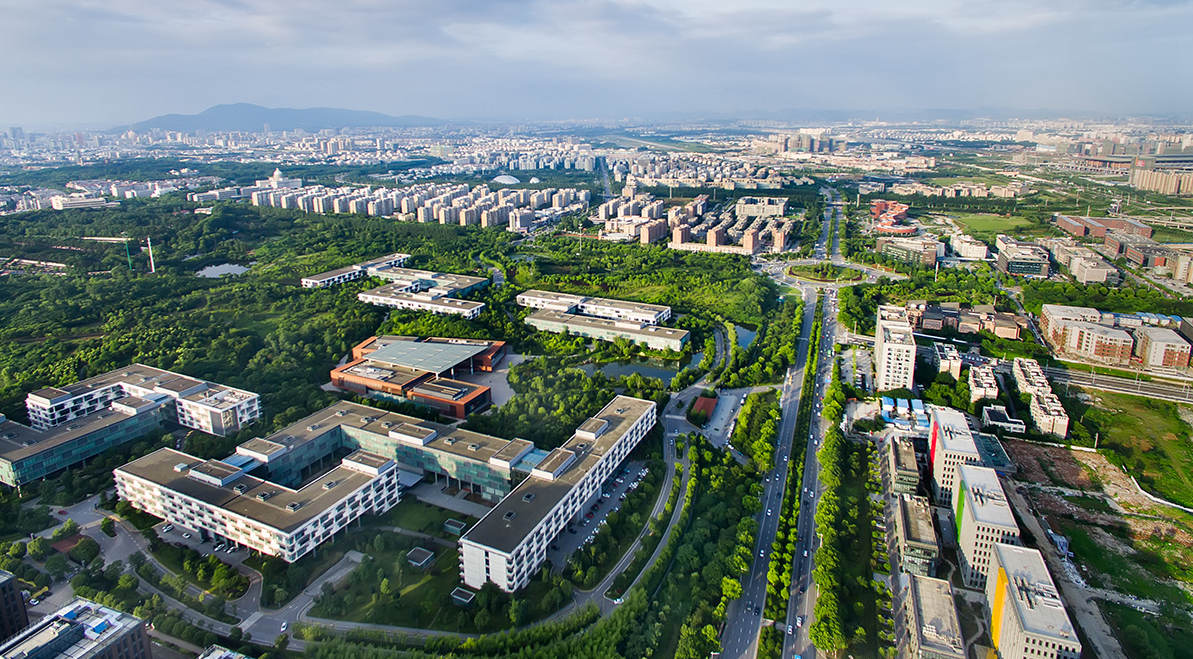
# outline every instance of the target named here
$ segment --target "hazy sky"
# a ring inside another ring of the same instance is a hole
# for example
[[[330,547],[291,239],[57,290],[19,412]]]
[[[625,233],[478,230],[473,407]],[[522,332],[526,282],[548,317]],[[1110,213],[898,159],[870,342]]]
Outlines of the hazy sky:
[[[105,125],[134,121],[169,112],[196,112],[217,103],[243,102],[292,107],[330,106],[452,118],[546,119],[643,117],[670,112],[752,114],[790,109],[850,109],[878,115],[885,110],[932,108],[1004,108],[1086,113],[1186,113],[1193,107],[1193,0],[860,0],[650,0],[629,3],[592,0],[337,0],[333,2],[302,0],[0,0],[0,126]]]

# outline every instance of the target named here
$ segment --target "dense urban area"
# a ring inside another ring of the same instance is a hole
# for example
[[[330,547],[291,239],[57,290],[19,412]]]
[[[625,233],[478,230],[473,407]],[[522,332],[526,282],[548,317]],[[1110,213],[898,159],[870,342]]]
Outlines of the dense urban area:
[[[1193,658],[1193,128],[1168,123],[1079,121],[583,123],[294,128],[283,122],[230,131],[172,115],[110,131],[46,133],[12,126],[0,135],[0,510],[0,657],[414,657],[1033,658]]]

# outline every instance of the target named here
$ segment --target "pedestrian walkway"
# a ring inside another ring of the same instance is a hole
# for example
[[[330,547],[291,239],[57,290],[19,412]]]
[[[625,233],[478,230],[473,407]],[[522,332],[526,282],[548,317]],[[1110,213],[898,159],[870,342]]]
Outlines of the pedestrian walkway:
[[[491,509],[487,506],[463,499],[465,491],[453,496],[442,491],[443,483],[426,482],[407,490],[419,500],[444,509],[478,518],[482,517]]]

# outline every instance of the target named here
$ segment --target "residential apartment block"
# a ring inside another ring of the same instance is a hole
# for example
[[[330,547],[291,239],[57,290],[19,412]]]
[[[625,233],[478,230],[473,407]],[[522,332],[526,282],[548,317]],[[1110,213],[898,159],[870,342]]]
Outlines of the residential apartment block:
[[[968,260],[985,260],[988,255],[988,246],[983,242],[962,233],[957,233],[952,236],[950,240],[950,245],[957,257]]]
[[[411,402],[460,419],[491,404],[490,387],[454,379],[455,374],[468,374],[478,371],[492,371],[505,355],[506,344],[500,341],[423,337],[382,336],[368,338],[353,348],[351,360],[331,370],[331,384],[342,389],[378,399]]]
[[[44,617],[0,645],[0,657],[16,659],[48,659],[56,657],[75,659],[152,659],[152,652],[144,621],[134,616],[76,597],[62,608]]]
[[[1081,643],[1042,555],[1038,550],[1010,544],[995,543],[991,549],[990,576],[985,585],[986,602],[991,613],[990,634],[994,648],[1002,659],[1080,659]]]
[[[1040,329],[1043,335],[1058,351],[1086,359],[1113,365],[1124,365],[1130,362],[1134,341],[1130,333],[1104,323],[1103,314],[1095,309],[1084,307],[1073,307],[1046,304],[1042,307],[1040,315]]]
[[[939,555],[939,545],[933,521],[932,508],[926,498],[901,494],[896,500],[894,515],[896,544],[902,571],[923,576],[934,576]]]
[[[1183,368],[1189,367],[1191,346],[1182,336],[1172,329],[1165,327],[1141,327],[1133,331],[1137,342],[1135,348],[1144,365],[1150,367]]]
[[[998,476],[993,469],[975,465],[960,465],[958,469],[957,479],[958,484],[954,505],[954,517],[958,535],[958,556],[964,581],[969,587],[984,588],[990,568],[992,545],[996,543],[1020,544],[1020,531]]]
[[[512,592],[526,585],[546,558],[547,546],[600,495],[601,486],[653,426],[657,415],[655,402],[618,395],[597,414],[583,423],[569,440],[549,453],[512,492],[460,538],[460,572],[463,583],[475,589],[490,581],[505,592]]]
[[[949,504],[953,503],[958,466],[962,465],[979,465],[982,459],[964,414],[954,409],[937,406],[930,406],[929,457],[934,494],[938,502]]]
[[[1148,238],[1152,237],[1152,228],[1147,224],[1128,218],[1098,218],[1082,216],[1073,216],[1058,213],[1054,216],[1057,226],[1063,230],[1077,237],[1087,237],[1104,238],[1110,230],[1142,236]]]
[[[994,374],[993,368],[988,365],[977,365],[970,367],[968,373],[968,382],[970,393],[970,404],[986,398],[997,399],[999,394],[998,382]]]
[[[959,381],[961,377],[961,371],[963,364],[960,354],[956,347],[951,344],[942,342],[934,342],[932,348],[932,359],[937,368],[938,373],[946,373],[952,376],[955,380]]]
[[[1069,418],[1059,398],[1054,394],[1042,368],[1035,360],[1023,358],[1015,358],[1012,365],[1012,371],[1018,390],[1030,395],[1029,409],[1033,422],[1042,432],[1063,438],[1067,436]]]
[[[490,283],[487,278],[393,267],[375,271],[375,275],[391,281],[386,285],[358,293],[357,298],[363,302],[379,306],[444,314],[461,315],[469,320],[479,316],[485,305],[481,302],[458,298],[483,287]]]
[[[896,389],[911,389],[914,383],[914,374],[916,355],[916,348],[912,328],[905,309],[889,305],[879,306],[876,323],[876,373],[875,388],[878,392]]]
[[[900,575],[900,604],[897,645],[900,659],[967,659],[966,648],[953,596],[952,588],[948,581],[914,574]]]

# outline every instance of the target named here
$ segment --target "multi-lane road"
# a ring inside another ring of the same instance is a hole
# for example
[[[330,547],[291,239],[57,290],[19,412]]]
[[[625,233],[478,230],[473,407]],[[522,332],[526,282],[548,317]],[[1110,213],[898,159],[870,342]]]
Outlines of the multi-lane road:
[[[821,344],[813,347],[809,341],[816,312],[817,288],[803,283],[800,287],[805,301],[796,360],[787,370],[780,392],[781,420],[775,456],[775,468],[765,476],[758,534],[750,571],[743,581],[743,596],[730,605],[722,638],[722,656],[731,659],[755,657],[762,620],[761,611],[765,605],[767,581],[772,545],[777,531],[794,441],[807,442],[805,464],[801,487],[817,490],[819,469],[814,453],[818,438],[818,429],[806,437],[794,437],[806,366],[812,349],[821,351],[818,372],[813,385],[822,394],[832,352],[835,324],[823,324]],[[805,634],[815,596],[814,588],[809,589],[813,536],[812,522],[815,502],[802,505],[798,523],[800,543],[796,553],[794,571],[799,581],[793,584],[788,620],[775,622],[775,626],[794,627],[797,617],[803,616],[805,624],[785,639],[783,657],[791,657],[793,652],[807,659],[815,656],[815,651]],[[830,205],[825,211],[821,234],[813,252],[822,257],[826,254],[831,222],[840,209]],[[826,316],[835,316],[835,292],[830,291],[825,298]],[[808,399],[817,401],[813,414],[818,411],[820,396],[813,396]],[[802,490],[796,496],[808,496]],[[805,586],[805,592],[800,593],[800,585]]]

